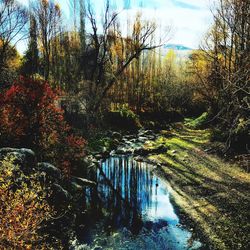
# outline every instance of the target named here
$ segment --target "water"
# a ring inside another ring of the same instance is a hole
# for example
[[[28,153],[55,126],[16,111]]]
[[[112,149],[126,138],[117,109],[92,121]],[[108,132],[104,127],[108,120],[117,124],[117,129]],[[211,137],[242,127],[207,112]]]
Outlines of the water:
[[[97,173],[98,191],[98,200],[96,201],[97,207],[103,211],[103,216],[101,222],[92,231],[92,237],[91,242],[88,242],[90,248],[109,249],[146,249],[150,250],[187,249],[198,249],[202,247],[201,242],[193,239],[192,233],[185,228],[180,224],[180,220],[171,201],[171,194],[166,183],[153,173],[153,166],[145,163],[141,163],[134,161],[130,156],[120,156],[118,157],[113,157],[101,162]]]

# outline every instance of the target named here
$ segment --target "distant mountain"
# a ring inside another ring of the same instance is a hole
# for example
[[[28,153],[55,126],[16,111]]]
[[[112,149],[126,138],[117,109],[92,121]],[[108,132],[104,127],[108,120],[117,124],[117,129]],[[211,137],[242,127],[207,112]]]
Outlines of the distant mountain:
[[[164,49],[172,49],[180,51],[189,51],[193,49],[180,44],[166,44],[165,46],[164,44]]]
[[[181,59],[186,60],[192,52],[193,49],[183,45],[179,44],[167,44],[165,45],[164,45],[161,51],[162,56],[165,57],[169,51],[169,50],[173,49],[175,53],[177,57],[177,58]]]

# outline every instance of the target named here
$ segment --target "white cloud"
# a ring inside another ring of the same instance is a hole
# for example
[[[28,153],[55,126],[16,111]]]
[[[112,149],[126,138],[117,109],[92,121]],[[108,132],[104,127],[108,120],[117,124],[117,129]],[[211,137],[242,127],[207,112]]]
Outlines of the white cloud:
[[[143,0],[145,8],[139,8],[139,0],[130,0],[131,5],[131,9],[126,10],[122,10],[124,4],[124,0],[113,0],[118,10],[122,12],[120,13],[121,27],[126,31],[127,16],[134,17],[137,11],[141,11],[144,17],[148,19],[153,19],[162,27],[171,25],[173,37],[170,41],[172,43],[182,44],[189,47],[197,48],[203,36],[210,26],[212,22],[212,15],[209,9],[209,2],[213,0]],[[69,8],[69,0],[56,0],[61,6],[64,17],[64,21],[67,26],[70,22],[71,15]],[[96,13],[100,18],[100,14],[104,7],[105,0],[91,0],[96,9]],[[197,8],[184,8],[175,2],[180,2]],[[20,0],[23,4],[27,5],[30,0]]]
[[[203,36],[211,25],[212,16],[208,7],[197,10],[198,9],[193,9],[181,8],[172,4],[170,1],[165,1],[164,7],[159,9],[145,8],[141,9],[142,15],[149,19],[153,19],[157,22],[158,26],[162,27],[172,25],[172,31],[173,35],[171,38],[170,42],[175,43],[182,44],[193,48],[197,48]],[[121,14],[122,20],[126,20],[126,15],[134,17],[136,13],[139,9],[131,9]],[[185,1],[194,4],[201,2],[204,7],[207,1],[199,1],[194,0],[190,1]]]

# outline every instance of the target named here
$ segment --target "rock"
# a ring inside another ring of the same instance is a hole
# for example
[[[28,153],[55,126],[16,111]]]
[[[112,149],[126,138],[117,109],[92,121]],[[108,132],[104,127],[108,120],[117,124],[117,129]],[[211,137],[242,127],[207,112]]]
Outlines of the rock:
[[[100,246],[96,246],[92,249],[95,250],[101,250],[104,249]]]
[[[144,141],[148,140],[148,138],[143,136],[139,136],[138,139],[139,142],[146,142]]]
[[[135,158],[134,156],[134,160],[140,162],[149,163],[147,164],[153,165],[159,167],[161,166],[161,164],[155,160],[152,159],[152,160],[145,157],[140,156],[136,156]]]
[[[147,135],[147,139],[149,140],[153,140],[157,137],[153,135],[149,135],[148,137]]]
[[[120,141],[121,140],[115,139],[114,138],[113,142],[112,142],[114,146],[115,146],[119,145]]]
[[[142,130],[139,130],[138,136],[150,136],[154,133],[153,132],[152,130],[146,130],[140,129]]]
[[[56,202],[69,202],[71,198],[71,196],[67,190],[66,190],[58,184],[53,184],[51,188],[52,190],[52,199]]]
[[[82,186],[77,184],[76,182],[72,181],[70,183],[70,191],[74,193],[80,192],[84,189],[83,188]]]
[[[104,159],[109,157],[110,156],[110,152],[107,150],[106,150],[101,153],[102,157],[103,159],[104,157]]]
[[[146,158],[145,158],[141,156],[137,156],[133,158],[135,161],[140,162],[145,162]]]
[[[0,160],[5,158],[6,157],[13,157],[15,158],[14,163],[15,164],[19,165],[22,171],[24,171],[24,173],[28,173],[31,172],[36,164],[36,157],[34,152],[30,149],[23,148],[19,149],[15,148],[1,148],[0,151]]]
[[[78,177],[72,177],[72,179],[71,177],[72,181],[81,186],[95,186],[97,185],[96,182],[86,179]]]
[[[99,160],[105,157],[102,156],[102,154],[96,154],[95,157],[98,161]]]
[[[119,155],[123,155],[130,154],[134,151],[130,148],[120,147],[115,151],[115,154]]]
[[[49,163],[43,162],[41,162],[37,164],[37,167],[39,171],[44,172],[49,176],[53,178],[54,179],[58,180],[62,179],[62,175],[61,170],[56,167],[53,165]]]
[[[146,156],[150,154],[158,154],[165,153],[168,149],[169,148],[163,145],[159,145],[158,147],[154,148],[146,148],[142,147],[138,148],[135,148],[134,153],[134,155],[137,155]]]
[[[127,140],[125,141],[132,140],[130,141],[135,140],[135,136],[133,135],[127,135],[123,137],[123,140]]]
[[[156,154],[165,153],[166,153],[169,148],[167,146],[163,145],[159,145],[158,147],[154,148],[152,153]]]
[[[146,148],[141,147],[139,148],[135,148],[134,153],[134,155],[146,156],[147,155],[151,152],[151,150]]]
[[[111,139],[117,139],[118,140],[122,139],[122,135],[121,134],[117,132],[113,132],[111,137],[113,138]]]

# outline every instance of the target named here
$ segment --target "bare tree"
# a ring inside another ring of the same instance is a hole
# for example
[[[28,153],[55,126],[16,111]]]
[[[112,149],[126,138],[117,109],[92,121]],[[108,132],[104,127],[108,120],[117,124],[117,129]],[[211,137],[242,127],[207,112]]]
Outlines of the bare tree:
[[[27,30],[25,28],[28,21],[28,17],[27,12],[21,5],[14,0],[0,0],[0,69],[5,66],[6,58],[7,60],[9,50],[14,46],[21,40],[26,38],[28,34]]]
[[[39,0],[38,2],[34,4],[33,9],[34,13],[37,18],[37,22],[39,33],[39,40],[40,40],[43,59],[44,72],[44,76],[46,80],[50,77],[49,76],[51,69],[51,60],[50,60],[52,53],[52,42],[60,32],[60,19],[61,15],[60,6],[49,0]]]
[[[86,78],[88,87],[87,86],[86,96],[88,104],[88,112],[96,113],[100,108],[102,103],[109,91],[118,81],[118,80],[134,59],[138,59],[143,51],[152,50],[164,44],[151,44],[151,38],[156,32],[157,28],[155,23],[147,21],[142,22],[141,20],[136,19],[132,29],[132,33],[127,35],[127,37],[123,37],[119,25],[118,18],[119,14],[113,11],[110,6],[109,1],[106,1],[106,4],[103,16],[103,25],[99,32],[96,18],[93,12],[91,5],[89,3],[87,10],[87,16],[91,25],[92,31],[90,35],[90,39],[91,41],[87,49],[85,57],[88,57],[90,65],[86,65],[85,80]],[[119,56],[112,54],[112,45],[119,42],[121,44],[122,56],[117,58]]]
[[[250,2],[243,0],[220,0],[218,5],[214,13],[214,24],[202,48],[203,52],[208,63],[208,67],[210,71],[205,81],[212,83],[214,89],[217,97],[216,104],[217,107],[213,109],[213,114],[216,118],[223,129],[227,131],[226,150],[228,150],[232,145],[233,138],[237,137],[241,134],[243,135],[249,128],[250,121],[248,113],[250,106],[250,19]],[[247,136],[243,136],[240,140],[239,138],[235,141],[246,140]]]

